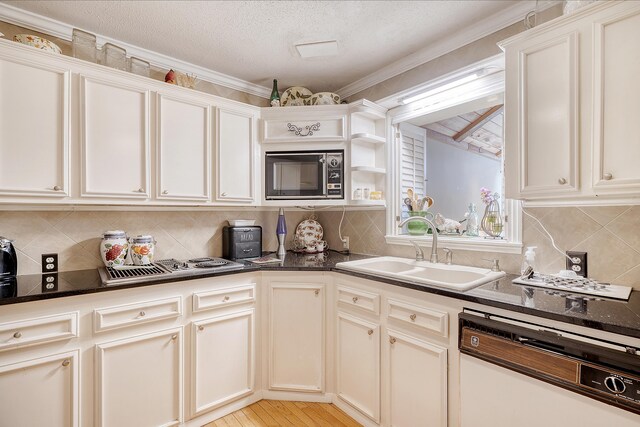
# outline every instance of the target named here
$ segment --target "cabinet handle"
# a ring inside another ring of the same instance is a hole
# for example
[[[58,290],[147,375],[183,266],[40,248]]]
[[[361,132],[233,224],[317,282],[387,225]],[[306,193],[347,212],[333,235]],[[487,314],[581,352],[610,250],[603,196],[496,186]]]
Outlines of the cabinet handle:
[[[352,299],[352,300],[354,304],[357,303],[358,299],[357,295],[356,297],[355,295]]]
[[[139,316],[140,317],[144,317],[146,315],[145,311],[140,311]]]
[[[166,190],[162,191],[163,196],[164,195],[167,195],[169,193],[167,192],[169,191]]]
[[[176,339],[177,341],[178,336],[179,335],[176,334],[172,335],[171,340],[175,341]]]
[[[18,331],[14,333],[13,336],[13,337],[17,339],[21,338],[22,335],[21,332]]]
[[[64,361],[63,359],[62,366],[65,367],[66,367],[70,365],[70,361],[69,359],[65,359]]]
[[[611,173],[604,173],[603,176],[604,179],[606,180],[610,180],[614,177],[613,176]]]
[[[230,297],[229,296],[225,296],[223,299],[224,302],[229,301]]]
[[[318,296],[320,292],[317,288],[314,292],[315,295]]]
[[[417,318],[416,314],[412,314],[409,316],[411,321],[415,322],[416,316]]]
[[[368,335],[372,335],[374,331],[371,329],[370,329],[367,331]]]
[[[53,188],[54,191],[61,191],[61,187],[57,185],[56,184]]]
[[[136,191],[139,193],[143,193],[145,192],[144,188],[140,188]]]
[[[204,329],[204,327],[205,326],[202,325],[198,326],[198,330],[201,331],[205,330]]]
[[[395,344],[396,340],[396,338],[394,337],[390,337],[389,341],[391,345],[392,344]]]
[[[558,178],[558,183],[562,185],[566,184],[567,182],[568,181],[564,178],[560,178],[559,180]]]
[[[228,195],[227,194],[226,192],[222,192],[221,195],[222,196],[224,197]]]

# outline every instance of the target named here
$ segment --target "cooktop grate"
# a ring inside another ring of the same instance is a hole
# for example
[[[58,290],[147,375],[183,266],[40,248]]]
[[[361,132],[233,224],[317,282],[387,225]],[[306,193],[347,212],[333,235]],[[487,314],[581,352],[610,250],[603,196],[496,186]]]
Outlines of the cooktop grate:
[[[117,268],[107,267],[106,270],[110,280],[116,279],[131,278],[143,277],[161,274],[165,274],[168,272],[163,269],[155,265],[144,267],[146,266],[133,267]]]

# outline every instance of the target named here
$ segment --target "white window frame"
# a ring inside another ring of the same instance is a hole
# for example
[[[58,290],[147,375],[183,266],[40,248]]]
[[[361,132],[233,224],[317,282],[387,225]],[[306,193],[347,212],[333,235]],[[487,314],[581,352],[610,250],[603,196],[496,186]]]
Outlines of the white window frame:
[[[397,225],[400,220],[401,210],[400,201],[400,162],[401,138],[398,129],[399,123],[433,112],[476,99],[493,95],[500,95],[504,93],[504,71],[498,71],[453,89],[455,93],[439,94],[405,105],[390,109],[387,114],[387,139],[388,143],[387,154],[388,167],[387,182],[386,238],[386,244],[411,245],[412,241],[425,246],[431,246],[432,235],[418,236],[402,235]],[[439,246],[452,249],[513,254],[522,254],[522,204],[519,200],[505,199],[501,205],[505,219],[505,239],[493,239],[481,237],[453,236],[439,236]],[[440,82],[449,81],[457,75],[467,74],[471,71],[486,66],[486,60],[440,78],[423,86],[437,86]],[[399,99],[407,94],[408,90],[396,95]],[[490,61],[496,61],[494,56]],[[484,212],[480,211],[479,216]]]

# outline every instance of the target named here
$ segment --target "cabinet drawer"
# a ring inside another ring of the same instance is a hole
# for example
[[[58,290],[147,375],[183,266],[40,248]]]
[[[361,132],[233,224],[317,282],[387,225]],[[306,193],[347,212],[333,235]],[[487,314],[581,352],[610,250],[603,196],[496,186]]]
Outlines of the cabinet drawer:
[[[448,313],[438,310],[415,305],[408,303],[392,299],[388,299],[388,318],[403,322],[415,326],[444,337],[448,337]]]
[[[78,312],[72,312],[53,316],[29,319],[20,321],[0,324],[0,351],[3,351],[26,346],[46,343],[78,337]]]
[[[264,143],[278,143],[296,141],[306,141],[341,142],[346,141],[346,116],[341,116],[331,117],[323,117],[316,119],[297,118],[279,119],[264,119],[263,126]]]
[[[338,298],[338,302],[347,306],[356,307],[363,310],[377,315],[380,311],[380,296],[377,294],[343,286],[337,286]]]
[[[139,324],[167,319],[180,317],[182,313],[182,300],[180,296],[166,299],[145,301],[137,303],[104,308],[94,310],[94,330],[97,332],[127,327]]]
[[[204,292],[197,292],[193,294],[193,312],[198,312],[239,304],[255,302],[255,284],[249,284],[240,286],[223,288]]]

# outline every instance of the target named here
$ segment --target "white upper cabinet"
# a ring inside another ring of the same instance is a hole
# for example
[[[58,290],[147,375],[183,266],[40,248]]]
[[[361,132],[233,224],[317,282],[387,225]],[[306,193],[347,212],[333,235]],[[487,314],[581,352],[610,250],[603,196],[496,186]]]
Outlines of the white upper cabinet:
[[[210,121],[211,117],[210,108],[207,103],[185,97],[176,97],[160,93],[157,97],[157,159],[158,177],[156,195],[157,199],[166,199],[202,201],[210,198]]]
[[[150,93],[148,89],[117,80],[81,76],[82,134],[81,162],[82,166],[81,183],[81,193],[82,197],[149,198],[149,128],[150,124],[149,101]]]
[[[570,204],[580,201],[590,203],[631,202],[640,196],[640,169],[637,164],[640,154],[640,84],[637,78],[640,71],[640,4],[636,2],[597,2],[502,42],[506,67],[505,110],[505,177],[507,197],[549,203]]]
[[[215,159],[215,200],[219,202],[231,202],[254,203],[255,185],[254,181],[256,176],[254,155],[255,145],[255,126],[256,118],[254,112],[249,110],[245,111],[225,108],[217,108],[216,132],[217,136]]]
[[[70,70],[53,65],[35,63],[1,51],[0,56],[0,195],[13,196],[36,196],[63,197],[69,195],[68,180],[69,119],[69,92]]]
[[[263,133],[263,143],[292,143],[301,144],[319,142],[347,142],[347,116],[348,108],[344,106],[329,105],[327,106],[306,106],[279,108],[269,108],[263,109],[262,129]],[[302,149],[315,149],[310,146]]]
[[[608,13],[596,17],[594,25],[594,115],[593,184],[596,193],[640,193],[640,119],[640,57],[640,8],[628,7],[618,13]]]

